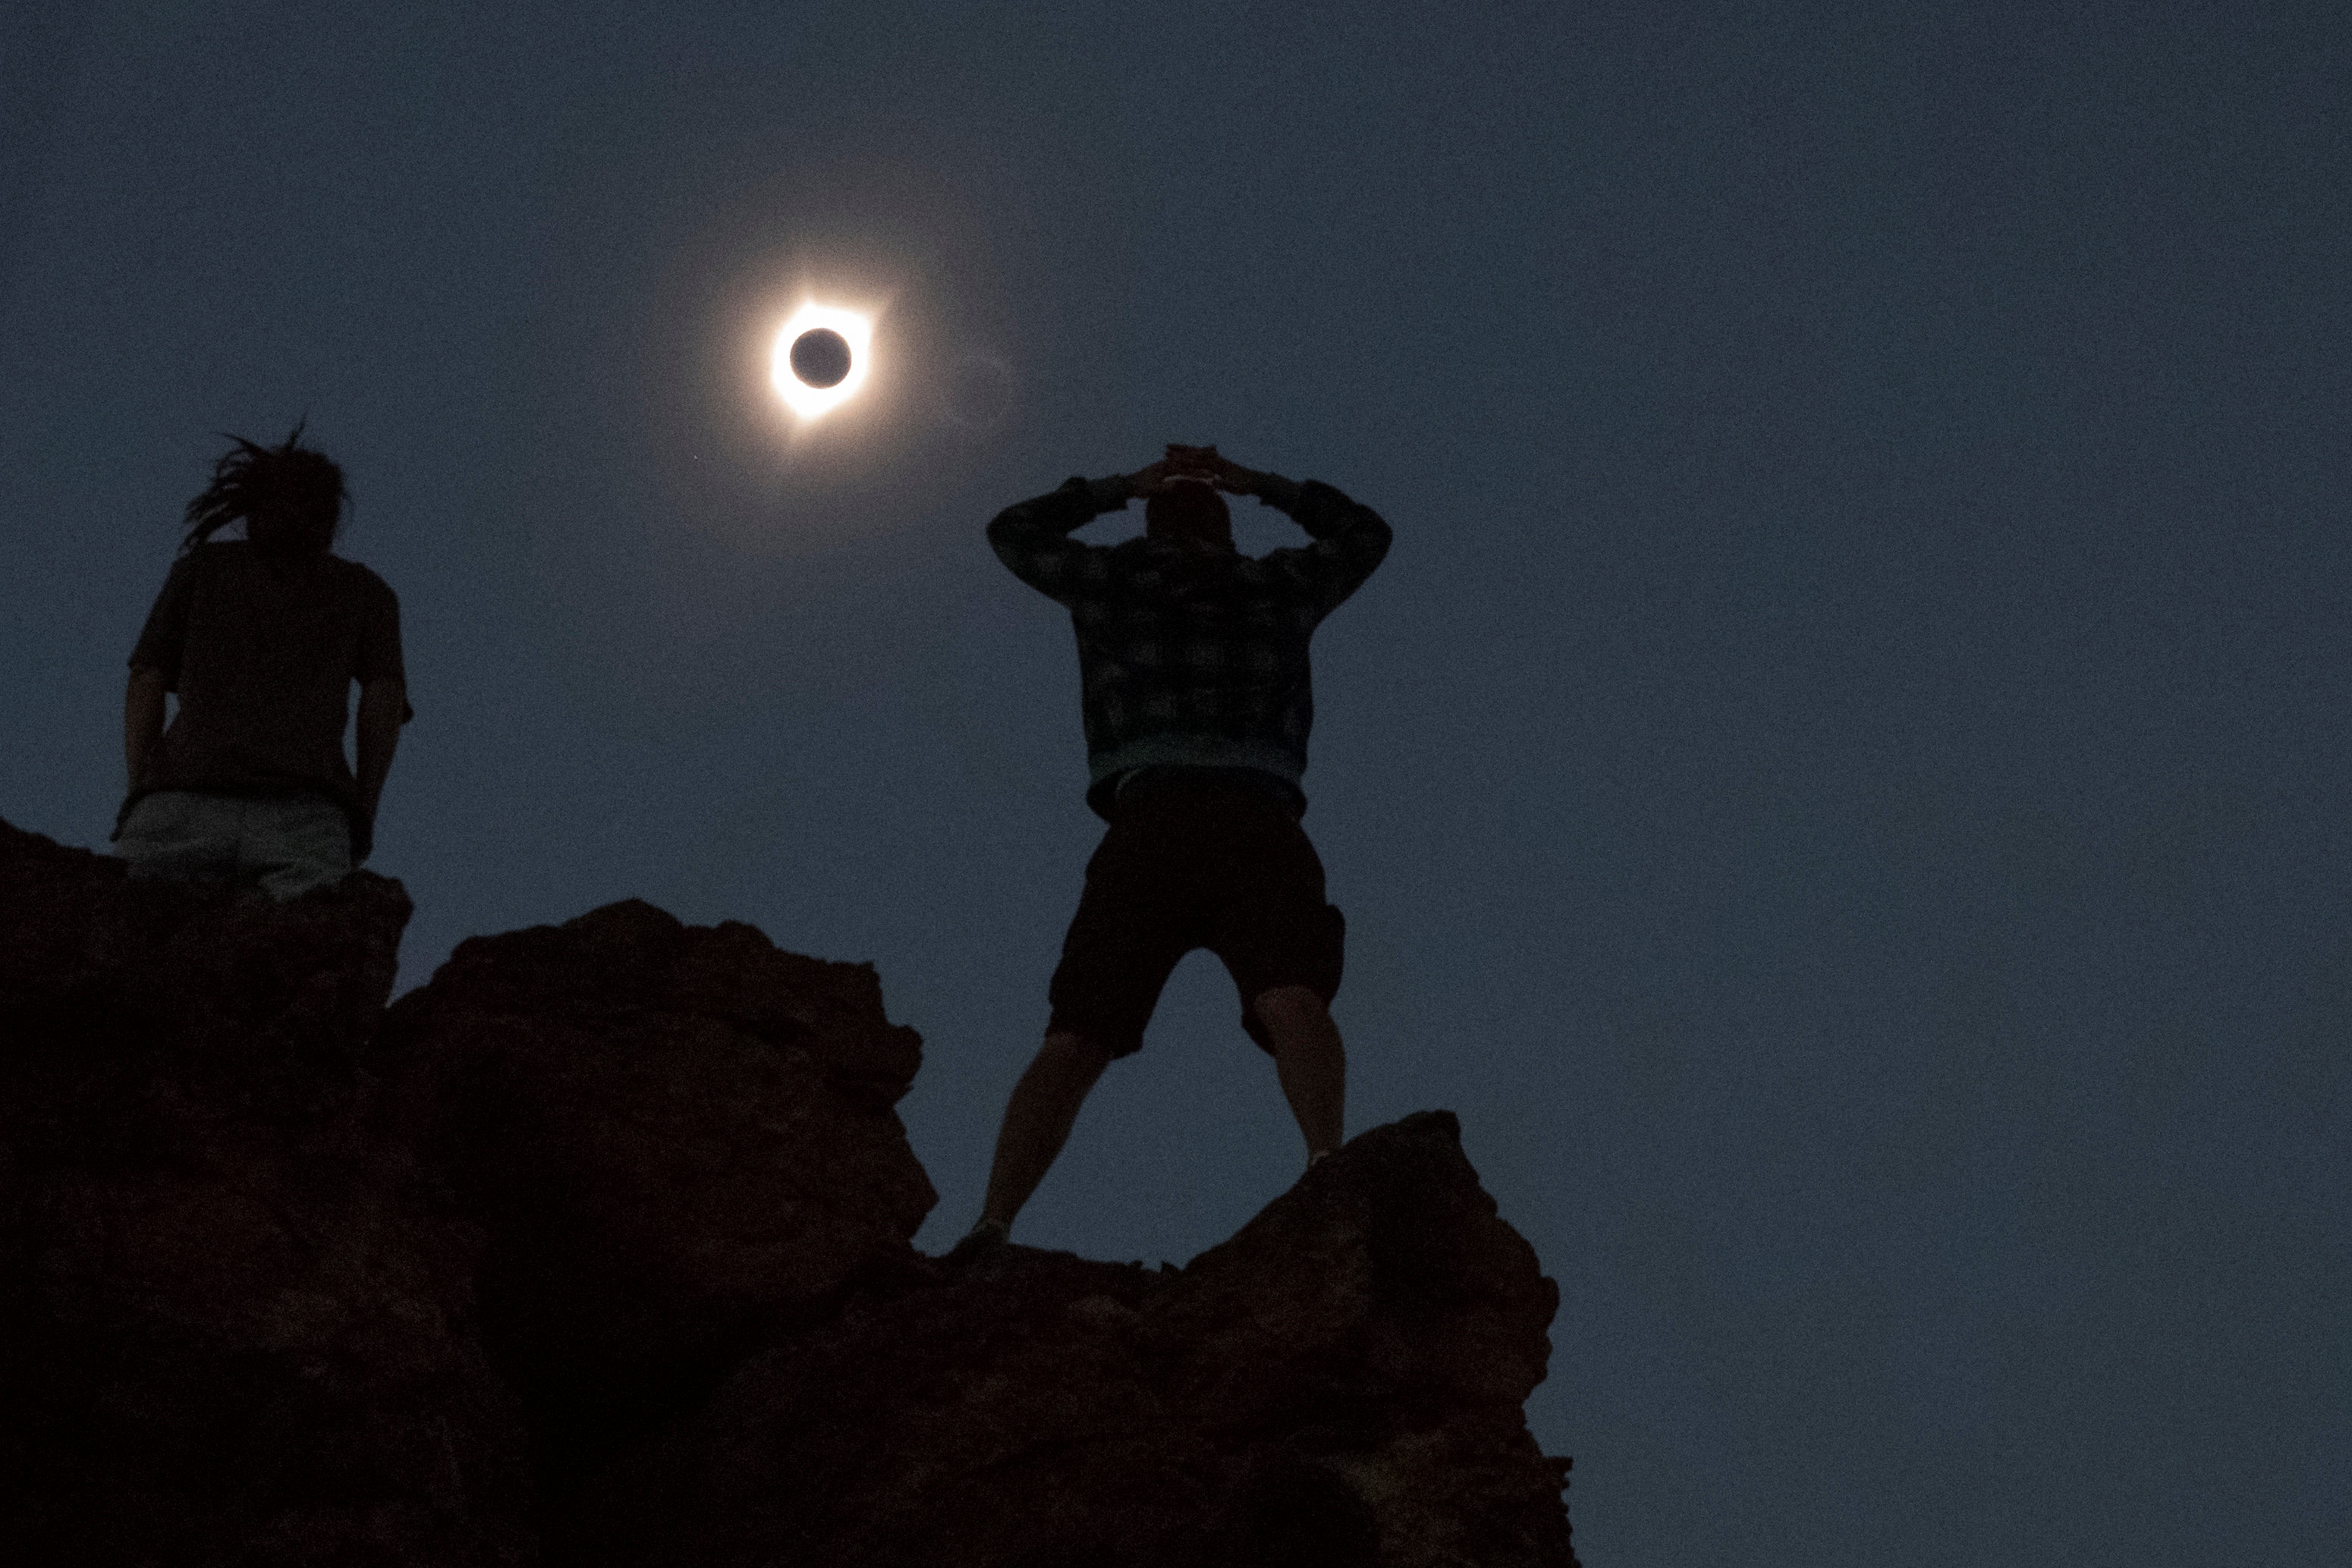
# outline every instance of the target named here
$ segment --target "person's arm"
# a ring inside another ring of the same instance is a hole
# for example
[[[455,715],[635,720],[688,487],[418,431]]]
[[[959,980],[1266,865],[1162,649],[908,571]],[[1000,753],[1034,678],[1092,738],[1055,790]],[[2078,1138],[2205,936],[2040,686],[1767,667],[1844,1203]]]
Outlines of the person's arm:
[[[197,559],[188,553],[175,560],[130,653],[124,714],[124,756],[129,789],[138,791],[156,763],[166,720],[166,694],[175,688],[187,637]]]
[[[381,678],[362,685],[356,722],[357,779],[360,808],[362,817],[372,823],[391,766],[407,709],[404,680],[396,678]]]
[[[1093,480],[1074,476],[1055,491],[1009,507],[989,523],[988,537],[992,549],[1005,566],[1030,586],[1064,603],[1099,577],[1088,569],[1089,558],[1107,556],[1108,550],[1068,538],[1071,532],[1106,512],[1123,509],[1129,498],[1149,495],[1166,475],[1169,465],[1164,459],[1131,475],[1116,475]]]
[[[164,728],[168,676],[162,669],[137,664],[131,669],[126,690],[123,740],[128,788],[137,789],[152,767]]]
[[[1377,513],[1320,481],[1292,482],[1269,474],[1259,493],[1262,499],[1290,516],[1315,540],[1309,546],[1275,551],[1265,558],[1265,564],[1287,574],[1306,587],[1326,613],[1349,598],[1382,562],[1392,543],[1392,529]]]

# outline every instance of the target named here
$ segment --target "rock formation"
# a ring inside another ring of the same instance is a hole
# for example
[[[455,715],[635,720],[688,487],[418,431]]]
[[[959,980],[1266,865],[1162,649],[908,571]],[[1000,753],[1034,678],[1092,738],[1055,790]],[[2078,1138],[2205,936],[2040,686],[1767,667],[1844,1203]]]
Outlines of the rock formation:
[[[893,1111],[920,1064],[920,1040],[887,1020],[873,969],[782,954],[747,925],[690,927],[641,902],[462,945],[430,983],[386,1008],[407,896],[373,874],[281,907],[252,894],[126,882],[117,862],[0,825],[0,1537],[10,1563],[74,1564],[770,1565],[1172,1568],[1571,1564],[1561,1461],[1539,1455],[1519,1408],[1544,1372],[1557,1291],[1476,1182],[1449,1113],[1429,1112],[1360,1135],[1228,1240],[1181,1268],[1109,1264],[1013,1245],[952,1266],[909,1245],[935,1197]]]

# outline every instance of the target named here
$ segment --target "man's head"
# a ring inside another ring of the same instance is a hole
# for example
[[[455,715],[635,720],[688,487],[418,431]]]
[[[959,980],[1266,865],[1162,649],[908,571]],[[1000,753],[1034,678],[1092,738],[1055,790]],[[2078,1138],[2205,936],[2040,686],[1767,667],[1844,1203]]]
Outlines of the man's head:
[[[333,542],[348,497],[341,468],[323,454],[299,445],[302,426],[299,423],[283,444],[270,449],[233,435],[234,447],[216,462],[212,483],[188,505],[184,549],[193,549],[223,526],[242,519],[248,538],[257,549],[275,555],[298,556],[323,553]]]
[[[1147,536],[1157,538],[1189,538],[1230,549],[1234,548],[1229,507],[1215,488],[1206,480],[1179,476],[1163,482],[1147,499],[1145,510]]]

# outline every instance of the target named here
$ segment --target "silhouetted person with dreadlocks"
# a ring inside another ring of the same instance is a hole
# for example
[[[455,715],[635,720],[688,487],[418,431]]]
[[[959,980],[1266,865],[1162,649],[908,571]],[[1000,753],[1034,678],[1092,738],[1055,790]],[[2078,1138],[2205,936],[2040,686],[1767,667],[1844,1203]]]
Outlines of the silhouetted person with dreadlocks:
[[[1132,475],[1070,480],[1055,492],[1008,507],[989,525],[990,543],[1010,570],[1070,610],[1078,644],[1091,808],[1111,824],[1087,869],[1085,887],[1049,988],[1052,1013],[1043,1045],[1014,1089],[1003,1118],[982,1217],[957,1252],[999,1244],[1062,1148],[1082,1103],[1109,1061],[1137,1051],[1165,981],[1185,953],[1204,946],[1220,956],[1237,985],[1244,1031],[1271,1056],[1313,1166],[1339,1145],[1344,1126],[1345,1054],[1328,1008],[1341,978],[1345,922],[1326,899],[1324,867],[1299,825],[1312,706],[1308,650],[1311,632],[1382,562],[1392,536],[1380,517],[1328,485],[1249,471],[1204,448],[1169,446],[1167,457]],[[1313,541],[1252,559],[1235,550],[1222,491],[1252,496],[1290,516]],[[1074,529],[1139,496],[1146,498],[1146,535],[1109,549],[1071,540]]]
[[[396,595],[373,571],[331,553],[348,496],[340,465],[301,444],[299,424],[282,445],[268,449],[242,438],[216,463],[211,485],[188,505],[184,544],[131,654],[123,736],[130,787],[114,837],[133,877],[254,882],[279,901],[338,882],[370,853],[376,810],[407,709]],[[360,684],[356,773],[345,756],[344,739],[352,682]],[[244,539],[213,540],[217,529],[242,521]],[[165,727],[166,693],[177,693],[178,712]]]

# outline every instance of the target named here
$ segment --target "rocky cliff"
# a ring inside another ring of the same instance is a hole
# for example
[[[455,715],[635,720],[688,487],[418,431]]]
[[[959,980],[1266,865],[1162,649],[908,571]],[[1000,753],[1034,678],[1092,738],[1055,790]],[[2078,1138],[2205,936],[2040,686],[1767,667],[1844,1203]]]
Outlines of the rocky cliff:
[[[1449,1113],[1429,1112],[1361,1134],[1227,1240],[1181,1269],[1105,1263],[1014,1246],[953,1267],[909,1245],[935,1197],[893,1111],[920,1064],[919,1039],[887,1020],[873,969],[782,954],[751,926],[689,927],[642,902],[462,945],[430,983],[386,1008],[407,896],[373,874],[282,907],[254,895],[125,882],[117,862],[0,825],[0,1530],[8,1562],[30,1564],[476,1564],[1040,1568],[1572,1564],[1560,1460],[1538,1453],[1519,1408],[1544,1373],[1557,1291],[1476,1181]]]

